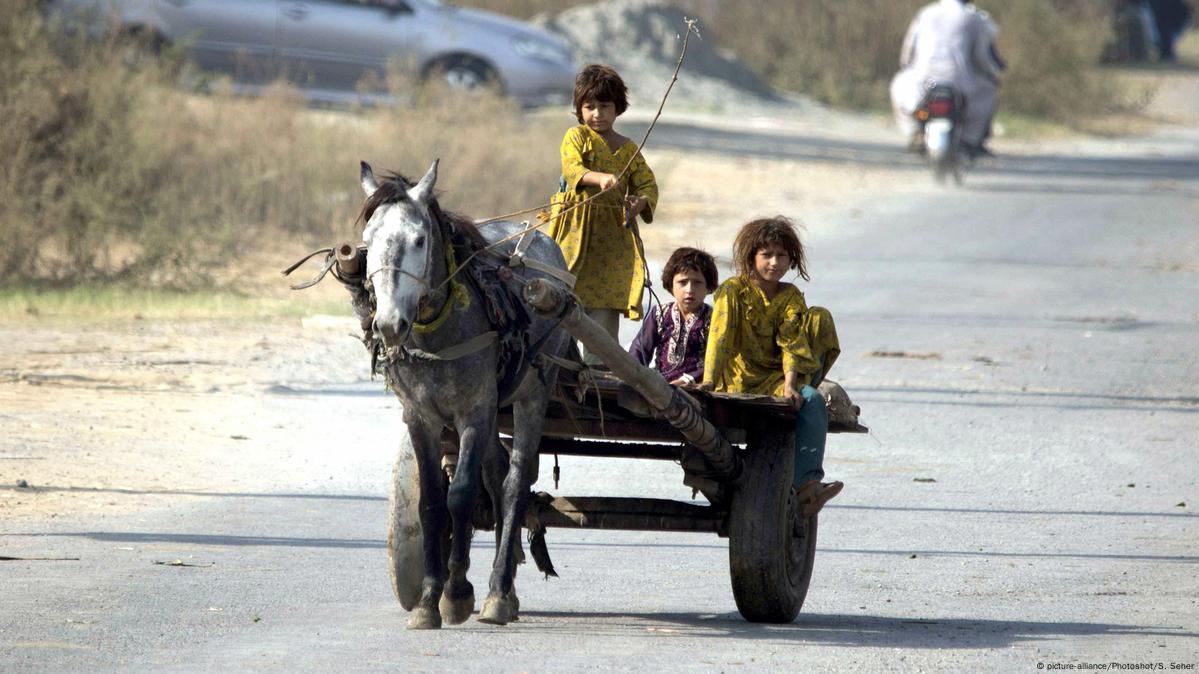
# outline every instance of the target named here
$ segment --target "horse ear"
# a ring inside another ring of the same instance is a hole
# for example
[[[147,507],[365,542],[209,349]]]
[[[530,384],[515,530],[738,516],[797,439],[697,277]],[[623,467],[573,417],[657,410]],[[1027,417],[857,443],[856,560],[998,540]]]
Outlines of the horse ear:
[[[362,187],[367,197],[370,197],[378,189],[379,185],[375,178],[372,168],[366,161],[360,161],[360,179]]]
[[[419,182],[410,192],[410,196],[416,203],[427,204],[432,194],[437,178],[439,159],[435,159],[425,175]]]

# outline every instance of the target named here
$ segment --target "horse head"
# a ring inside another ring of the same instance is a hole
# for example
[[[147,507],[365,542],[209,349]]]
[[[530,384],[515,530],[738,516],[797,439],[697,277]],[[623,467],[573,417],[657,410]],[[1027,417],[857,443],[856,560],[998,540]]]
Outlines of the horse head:
[[[378,181],[368,163],[361,163],[361,184],[367,196],[362,212],[364,223],[363,242],[367,249],[367,277],[373,285],[376,307],[373,329],[386,347],[400,346],[406,339],[421,310],[445,274],[444,242],[433,192],[437,177],[438,161],[435,160],[421,180],[414,186],[400,175],[389,175]]]

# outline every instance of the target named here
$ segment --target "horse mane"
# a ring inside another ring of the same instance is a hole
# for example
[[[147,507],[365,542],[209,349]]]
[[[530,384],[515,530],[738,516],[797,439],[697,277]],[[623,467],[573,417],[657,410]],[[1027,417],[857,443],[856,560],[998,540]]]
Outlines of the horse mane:
[[[444,229],[448,228],[450,237],[456,248],[465,248],[470,254],[486,247],[488,243],[470,217],[442,209],[437,198],[433,196],[428,203],[429,210],[437,224]],[[410,200],[407,193],[413,185],[407,177],[395,172],[389,172],[383,176],[378,188],[364,202],[358,218],[363,223],[368,222],[378,208],[384,205]]]

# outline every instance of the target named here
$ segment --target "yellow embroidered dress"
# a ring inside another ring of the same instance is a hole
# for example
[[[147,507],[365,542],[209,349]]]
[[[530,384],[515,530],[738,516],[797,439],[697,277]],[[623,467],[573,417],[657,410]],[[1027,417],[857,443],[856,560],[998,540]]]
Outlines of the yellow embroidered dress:
[[[578,279],[575,290],[587,309],[615,309],[634,320],[641,319],[641,302],[644,285],[644,261],[633,230],[624,226],[624,196],[628,194],[645,197],[646,205],[640,214],[644,222],[651,223],[658,198],[658,190],[654,176],[632,140],[613,151],[600,135],[585,125],[577,125],[566,132],[560,150],[565,190],[554,197],[553,216],[547,232],[561,247],[569,269]],[[580,185],[580,179],[589,171],[619,175],[632,157],[633,162],[623,184],[599,198],[559,216],[562,210],[600,191],[599,187]]]
[[[704,379],[713,383],[715,391],[781,396],[784,388],[784,372],[799,372],[799,385],[809,384],[812,374],[828,371],[841,351],[830,314],[820,307],[808,308],[803,293],[792,284],[785,284],[772,300],[767,300],[764,293],[743,276],[733,276],[720,285],[716,292],[705,358]]]

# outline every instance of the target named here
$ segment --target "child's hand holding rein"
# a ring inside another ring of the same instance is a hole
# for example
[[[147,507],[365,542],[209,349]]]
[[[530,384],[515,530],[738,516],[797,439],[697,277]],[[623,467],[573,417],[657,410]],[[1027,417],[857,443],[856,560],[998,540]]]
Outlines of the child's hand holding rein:
[[[618,181],[615,175],[603,172],[589,171],[580,180],[581,183],[597,186],[602,190],[607,190],[617,185]]]
[[[626,195],[625,200],[627,216],[626,227],[631,227],[635,221],[636,218],[642,211],[648,203],[644,197],[636,195]]]

